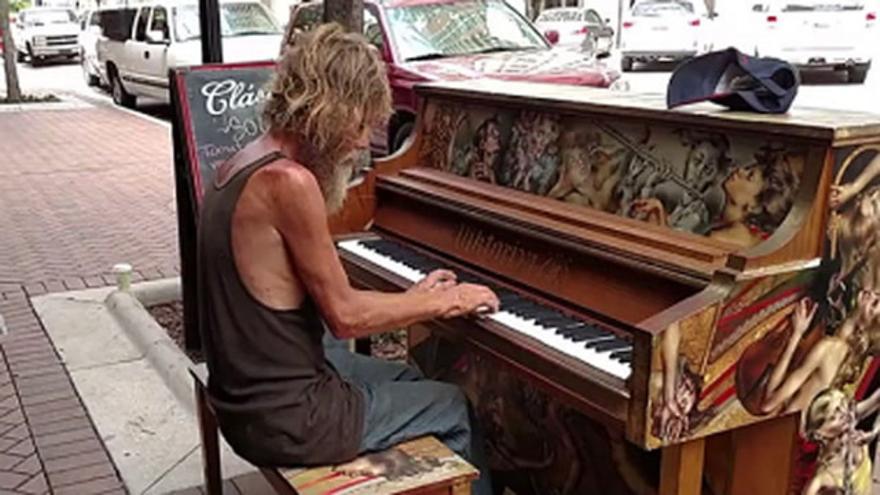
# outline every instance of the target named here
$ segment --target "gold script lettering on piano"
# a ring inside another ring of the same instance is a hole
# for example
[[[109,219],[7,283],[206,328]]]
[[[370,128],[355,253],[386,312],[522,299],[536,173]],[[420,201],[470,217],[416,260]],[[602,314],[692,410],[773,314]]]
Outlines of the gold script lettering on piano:
[[[551,282],[559,281],[563,275],[569,273],[570,258],[562,253],[548,253],[542,254],[532,250],[525,246],[503,241],[492,234],[472,228],[466,224],[460,224],[455,240],[455,245],[462,252],[468,252],[478,257],[487,257],[496,259],[505,264],[513,264],[523,267],[537,268],[539,272]]]
[[[699,105],[668,112],[662,98],[540,84],[491,81],[466,81],[419,86],[422,101],[413,138],[402,152],[378,161],[350,203],[363,210],[344,214],[373,220],[368,233],[348,233],[337,246],[352,281],[368,288],[403,289],[437,266],[452,267],[463,281],[488,284],[501,296],[501,311],[486,318],[431,322],[411,329],[409,356],[429,376],[461,384],[486,432],[495,478],[519,495],[554,493],[627,493],[699,494],[705,486],[716,494],[796,494],[812,483],[834,488],[822,470],[815,471],[798,451],[812,442],[834,463],[838,425],[823,413],[828,406],[854,408],[863,415],[880,408],[876,382],[880,349],[880,242],[877,237],[880,214],[880,119],[871,115],[796,108],[784,116],[742,114]],[[862,487],[870,465],[859,464],[848,484]],[[852,438],[870,438],[851,421],[846,423]],[[801,413],[808,429],[809,438],[799,435]],[[870,439],[846,448],[861,449]]]

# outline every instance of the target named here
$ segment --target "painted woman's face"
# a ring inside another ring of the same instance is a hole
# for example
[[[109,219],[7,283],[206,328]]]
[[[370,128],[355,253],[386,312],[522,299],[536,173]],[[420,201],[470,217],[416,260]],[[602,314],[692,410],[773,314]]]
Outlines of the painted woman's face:
[[[848,404],[846,401],[840,400],[830,412],[823,424],[818,428],[818,433],[821,438],[832,438],[840,435],[846,430],[850,422],[850,417]]]
[[[764,188],[764,176],[761,168],[753,165],[749,166],[741,167],[733,171],[724,183],[724,189],[728,197],[728,201],[736,205],[742,206],[746,212],[758,206],[758,198],[761,192]]]

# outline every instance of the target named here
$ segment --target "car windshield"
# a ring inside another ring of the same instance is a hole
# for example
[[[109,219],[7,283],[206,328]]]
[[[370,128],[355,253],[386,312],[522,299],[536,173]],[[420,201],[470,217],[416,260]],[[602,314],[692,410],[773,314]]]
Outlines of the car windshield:
[[[547,43],[531,24],[518,14],[502,0],[481,0],[441,3],[421,3],[391,7],[386,10],[390,33],[403,60],[413,60],[512,50],[542,49],[548,47]]]
[[[693,13],[693,4],[686,2],[653,2],[639,4],[635,6],[632,12],[634,16],[651,17],[655,17],[667,15],[683,15]]]
[[[75,17],[73,12],[65,10],[45,10],[41,11],[32,11],[27,13],[27,23],[36,26],[52,24],[63,24],[75,22]]]
[[[226,37],[268,34],[280,34],[280,29],[264,8],[258,3],[221,3],[221,17],[220,22],[221,26],[221,36]],[[176,30],[178,40],[182,41],[200,38],[199,10],[197,5],[186,5],[175,8]]]
[[[824,12],[847,11],[859,11],[863,9],[863,4],[854,2],[839,2],[817,1],[800,1],[786,3],[782,9],[783,12]]]

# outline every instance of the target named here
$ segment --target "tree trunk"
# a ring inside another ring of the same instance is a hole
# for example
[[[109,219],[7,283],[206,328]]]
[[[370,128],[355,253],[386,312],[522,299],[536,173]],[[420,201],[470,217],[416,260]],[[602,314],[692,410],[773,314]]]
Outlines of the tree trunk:
[[[4,68],[7,92],[6,98],[8,102],[17,102],[21,101],[21,92],[18,79],[16,63],[16,52],[9,24],[10,4],[10,0],[0,0],[0,31],[2,31],[3,45]]]
[[[325,23],[336,22],[343,26],[346,30],[361,33],[363,32],[363,13],[364,9],[363,0],[324,0],[324,11],[323,15]]]

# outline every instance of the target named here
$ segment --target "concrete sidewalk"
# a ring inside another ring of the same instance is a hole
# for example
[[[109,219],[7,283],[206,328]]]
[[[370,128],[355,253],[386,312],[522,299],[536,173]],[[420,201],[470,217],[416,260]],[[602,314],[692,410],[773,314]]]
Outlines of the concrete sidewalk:
[[[44,294],[113,284],[109,271],[115,262],[126,261],[135,266],[134,280],[148,280],[177,276],[178,264],[171,147],[168,127],[110,108],[71,104],[54,110],[0,112],[0,285],[0,431],[0,493],[42,494],[46,493],[82,495],[125,492],[125,488],[61,360],[33,310],[30,298]]]

